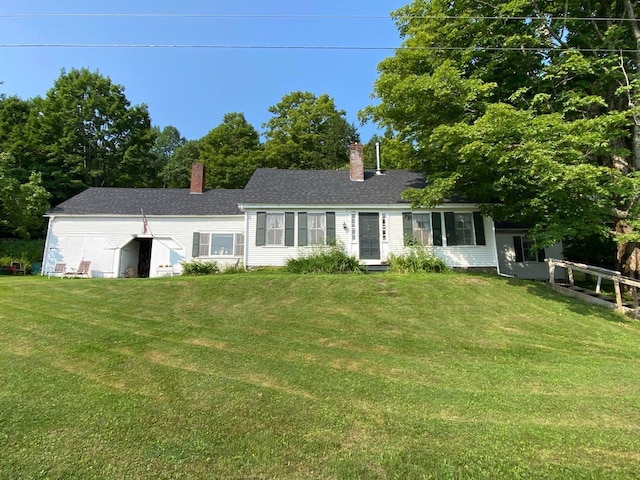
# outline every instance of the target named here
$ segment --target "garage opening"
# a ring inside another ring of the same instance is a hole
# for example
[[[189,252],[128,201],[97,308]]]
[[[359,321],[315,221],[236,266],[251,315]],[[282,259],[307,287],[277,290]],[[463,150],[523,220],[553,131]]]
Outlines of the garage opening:
[[[141,237],[133,239],[122,248],[121,253],[121,277],[135,277],[146,278],[150,276],[152,247],[153,239]]]

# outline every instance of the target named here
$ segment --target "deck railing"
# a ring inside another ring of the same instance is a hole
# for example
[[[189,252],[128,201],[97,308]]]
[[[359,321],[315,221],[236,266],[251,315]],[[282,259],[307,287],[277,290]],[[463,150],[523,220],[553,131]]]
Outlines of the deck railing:
[[[616,304],[617,310],[623,313],[629,310],[629,308],[638,309],[639,305],[638,294],[638,288],[640,288],[640,281],[624,276],[620,272],[599,267],[564,260],[552,259],[547,259],[549,270],[550,285],[555,286],[555,270],[557,266],[566,270],[569,287],[575,287],[574,275],[574,271],[580,272],[597,277],[597,281],[595,293],[600,294],[601,290],[602,278],[612,280],[614,287]],[[633,304],[632,308],[624,305],[622,294],[622,285],[628,286],[632,294]]]

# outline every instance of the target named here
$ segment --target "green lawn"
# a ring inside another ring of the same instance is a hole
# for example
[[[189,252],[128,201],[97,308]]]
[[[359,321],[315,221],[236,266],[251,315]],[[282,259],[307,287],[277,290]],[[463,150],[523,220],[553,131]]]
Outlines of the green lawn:
[[[456,478],[636,478],[640,469],[640,323],[627,320],[615,313],[560,296],[542,284],[466,274],[400,275],[288,275],[275,272],[185,278],[90,280],[0,276],[0,479],[357,478],[367,479]]]

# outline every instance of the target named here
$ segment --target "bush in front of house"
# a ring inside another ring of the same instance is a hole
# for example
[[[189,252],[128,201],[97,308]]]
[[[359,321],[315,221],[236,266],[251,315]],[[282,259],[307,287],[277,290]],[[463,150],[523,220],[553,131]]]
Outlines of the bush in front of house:
[[[397,273],[437,272],[445,272],[450,270],[442,259],[435,256],[427,247],[421,245],[407,246],[405,253],[400,255],[392,254],[389,257],[389,271]]]
[[[182,262],[182,275],[188,276],[203,275],[211,275],[215,274],[219,272],[219,267],[217,262],[213,261],[191,261],[189,262]]]
[[[349,273],[353,272],[362,273],[366,273],[366,267],[360,264],[356,257],[348,255],[340,245],[327,245],[325,246],[312,247],[309,252],[297,258],[291,258],[287,260],[285,270],[291,273],[301,274],[312,273]]]

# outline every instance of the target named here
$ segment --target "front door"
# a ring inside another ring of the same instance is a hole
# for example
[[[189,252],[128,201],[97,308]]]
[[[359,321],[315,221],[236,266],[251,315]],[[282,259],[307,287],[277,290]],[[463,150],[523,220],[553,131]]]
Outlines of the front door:
[[[379,213],[359,213],[359,231],[360,259],[380,259],[379,219]]]

